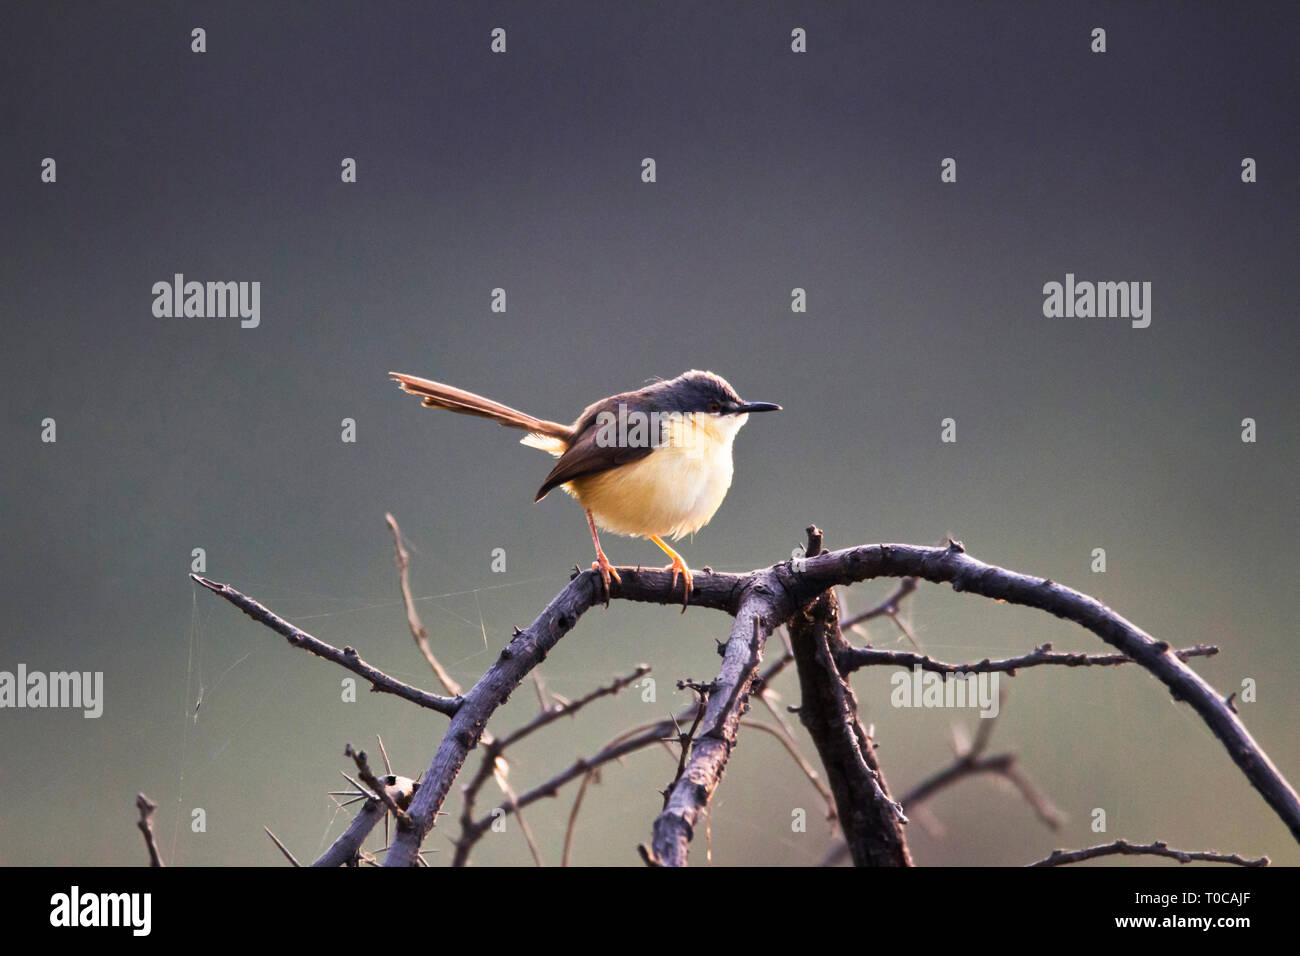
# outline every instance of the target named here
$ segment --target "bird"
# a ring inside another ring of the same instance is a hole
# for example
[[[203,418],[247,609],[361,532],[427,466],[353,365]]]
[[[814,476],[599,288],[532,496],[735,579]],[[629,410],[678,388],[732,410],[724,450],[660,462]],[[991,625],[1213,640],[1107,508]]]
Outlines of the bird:
[[[671,558],[670,594],[680,576],[683,581],[683,614],[693,589],[693,574],[683,557],[664,540],[695,533],[712,519],[726,495],[733,478],[733,445],[737,434],[752,413],[782,410],[776,403],[744,401],[726,380],[712,371],[690,370],[670,380],[657,380],[642,388],[612,395],[588,405],[571,424],[541,419],[463,389],[403,373],[388,373],[403,391],[421,398],[424,406],[486,418],[527,433],[520,443],[549,453],[558,459],[534,495],[537,502],[557,487],[576,499],[585,512],[596,554],[592,569],[598,571],[603,585],[605,605],[609,605],[611,581],[622,582],[601,546],[598,529],[626,536],[648,538]]]

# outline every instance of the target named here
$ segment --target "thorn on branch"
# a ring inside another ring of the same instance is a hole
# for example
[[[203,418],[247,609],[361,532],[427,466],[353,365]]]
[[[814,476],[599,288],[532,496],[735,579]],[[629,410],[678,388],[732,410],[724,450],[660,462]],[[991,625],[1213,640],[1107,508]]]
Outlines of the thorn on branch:
[[[349,742],[345,746],[344,755],[352,758],[358,770],[358,775],[363,783],[373,791],[377,797],[398,821],[399,826],[409,826],[411,822],[406,810],[396,802],[390,789],[397,783],[396,777],[389,775],[382,781],[375,776],[369,767],[366,752],[355,750]]]
[[[280,851],[295,868],[302,866],[299,862],[280,839],[267,827],[264,826],[264,830],[268,836],[275,844]]]

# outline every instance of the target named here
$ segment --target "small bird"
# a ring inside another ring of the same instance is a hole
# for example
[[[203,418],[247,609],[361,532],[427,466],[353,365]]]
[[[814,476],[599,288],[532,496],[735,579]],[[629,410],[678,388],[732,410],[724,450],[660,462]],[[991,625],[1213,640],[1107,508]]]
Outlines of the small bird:
[[[662,539],[667,535],[677,539],[700,529],[710,521],[725,497],[733,477],[732,446],[736,435],[751,413],[781,410],[778,404],[743,401],[728,382],[713,372],[692,370],[672,379],[604,398],[588,406],[571,425],[540,419],[462,389],[402,373],[388,373],[404,391],[422,398],[423,405],[490,419],[528,433],[520,443],[549,452],[559,458],[535,495],[538,502],[557,486],[575,498],[585,510],[597,556],[592,568],[600,573],[608,607],[611,579],[622,582],[601,548],[597,528],[628,536],[649,538],[671,558],[672,588],[680,574],[684,582],[683,612],[693,589],[692,574],[684,559]]]

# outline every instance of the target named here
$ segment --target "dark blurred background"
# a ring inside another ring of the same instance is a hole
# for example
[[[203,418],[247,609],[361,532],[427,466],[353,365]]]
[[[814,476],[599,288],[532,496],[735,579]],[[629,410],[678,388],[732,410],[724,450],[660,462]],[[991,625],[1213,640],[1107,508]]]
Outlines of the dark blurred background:
[[[391,368],[455,383],[545,417],[569,420],[592,399],[696,366],[723,373],[745,397],[784,404],[740,433],[732,492],[711,525],[680,547],[690,564],[739,571],[785,559],[815,521],[831,546],[960,537],[975,557],[1077,586],[1175,646],[1213,641],[1224,653],[1192,664],[1225,694],[1254,677],[1260,693],[1242,717],[1283,773],[1300,781],[1294,613],[1296,496],[1297,10],[1293,4],[375,3],[17,4],[0,9],[3,431],[0,669],[104,671],[106,708],[98,721],[65,710],[0,712],[0,861],[11,864],[145,863],[132,800],[139,789],[156,798],[163,855],[173,864],[281,864],[264,824],[304,859],[315,856],[351,817],[330,805],[346,741],[371,749],[381,732],[399,773],[425,769],[447,720],[378,694],[340,702],[341,670],[301,653],[188,580],[192,548],[206,549],[207,573],[405,680],[435,686],[406,629],[383,513],[395,513],[412,544],[412,583],[438,655],[467,686],[592,555],[581,510],[559,494],[531,504],[551,460],[490,423],[424,410],[386,380]],[[1191,710],[1136,668],[1032,669],[1014,679],[994,737],[1071,818],[1056,834],[991,779],[967,780],[929,805],[942,827],[910,828],[919,864],[1017,863],[1117,837],[1300,861],[1296,844]],[[682,707],[676,679],[712,677],[727,617],[618,603],[586,615],[541,669],[548,689],[573,698],[646,661],[659,682],[655,704],[625,692],[549,729],[511,756],[511,782],[522,792],[627,728]],[[711,814],[714,863],[814,864],[829,844],[818,798],[773,737],[743,734]],[[1093,635],[1041,614],[923,585],[906,612],[924,649],[948,661],[1012,655],[1049,640],[1062,650],[1108,651]],[[609,767],[585,799],[573,862],[635,865],[675,760],[654,748]],[[854,678],[890,784],[899,793],[950,759],[949,730],[972,714],[890,708],[886,669]],[[261,327],[243,331],[236,319],[154,318],[152,284],[180,272],[189,279],[261,281]],[[1152,323],[1043,317],[1042,285],[1066,276],[1153,283]],[[557,862],[574,788],[526,813],[548,862]],[[481,842],[476,862],[525,865],[530,859],[515,824]],[[490,727],[499,735],[535,713],[537,696],[525,685]],[[608,537],[615,563],[663,563],[652,543]],[[447,863],[460,786],[428,845]],[[893,586],[881,581],[848,592],[849,611],[865,609]],[[897,632],[874,622],[872,642],[897,647]],[[493,27],[507,29],[508,54],[488,51]],[[790,52],[792,28],[807,29],[808,54]],[[1242,157],[1257,160],[1259,183],[1241,183]],[[957,419],[957,444],[940,443],[942,418]],[[42,158],[57,159],[57,184],[39,181]],[[1258,443],[1240,441],[1242,418],[1258,420]],[[957,183],[939,182],[944,157],[958,160]],[[358,182],[340,182],[342,158],[357,159]],[[808,313],[791,313],[793,287],[807,289]],[[205,808],[207,833],[189,832],[192,808]],[[792,809],[808,810],[808,833],[791,832]],[[207,53],[191,53],[191,28],[206,29]],[[656,159],[658,182],[641,183],[642,158]],[[493,288],[506,289],[508,312],[489,311]],[[45,417],[57,420],[57,444],[39,441]],[[1096,26],[1106,28],[1108,53],[1089,51]],[[357,420],[356,444],[340,441],[342,419]],[[1107,833],[1090,831],[1094,807],[1107,810]],[[1107,573],[1089,570],[1096,547],[1107,549]],[[788,705],[799,697],[789,674],[777,683]]]

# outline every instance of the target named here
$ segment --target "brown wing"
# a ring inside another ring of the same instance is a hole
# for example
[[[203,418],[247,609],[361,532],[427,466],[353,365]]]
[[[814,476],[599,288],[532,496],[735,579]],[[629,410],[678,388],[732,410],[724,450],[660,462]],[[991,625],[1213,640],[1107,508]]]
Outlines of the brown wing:
[[[559,459],[537,492],[534,501],[539,501],[555,488],[575,479],[600,473],[645,457],[654,450],[650,443],[636,446],[620,445],[598,440],[602,432],[597,426],[597,415],[604,410],[616,413],[619,402],[627,402],[629,409],[636,409],[636,393],[625,393],[610,398],[588,408],[573,428],[575,434],[567,450]]]

